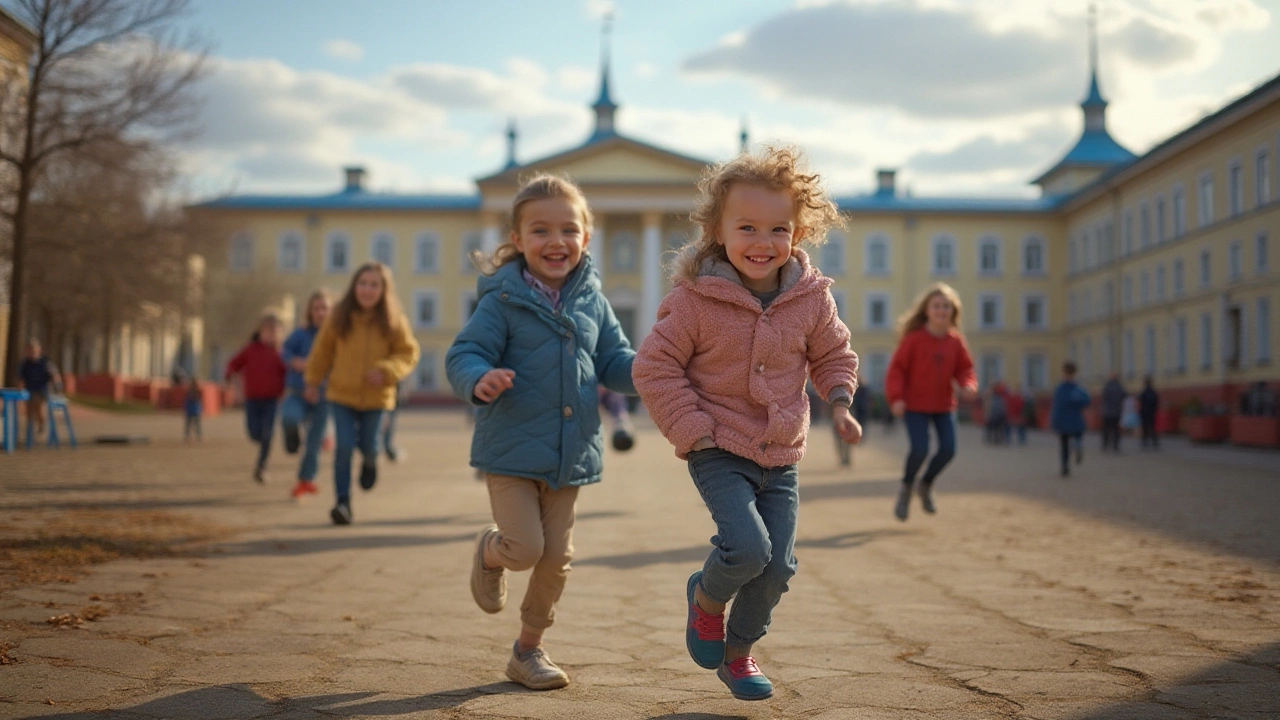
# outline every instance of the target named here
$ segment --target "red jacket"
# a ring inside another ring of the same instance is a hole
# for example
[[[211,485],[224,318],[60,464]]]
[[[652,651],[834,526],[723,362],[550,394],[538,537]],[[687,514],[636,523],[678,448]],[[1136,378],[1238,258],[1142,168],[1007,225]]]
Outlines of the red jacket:
[[[963,338],[954,329],[942,337],[937,337],[922,328],[907,334],[902,340],[891,361],[886,380],[886,393],[891,404],[904,399],[908,412],[941,413],[951,412],[957,406],[952,384],[955,380],[962,388],[977,389],[977,380],[972,359]]]
[[[248,399],[276,399],[282,396],[284,392],[287,369],[277,349],[255,340],[251,342],[229,361],[226,371],[226,379],[230,380],[238,371],[243,373],[244,396]]]

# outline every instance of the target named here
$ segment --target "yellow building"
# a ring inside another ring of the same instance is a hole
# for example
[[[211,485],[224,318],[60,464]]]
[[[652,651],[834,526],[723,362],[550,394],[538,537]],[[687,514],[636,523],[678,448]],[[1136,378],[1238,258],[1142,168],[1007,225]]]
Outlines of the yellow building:
[[[1109,136],[1096,71],[1090,76],[1080,140],[1038,179],[1042,197],[998,199],[911,197],[897,191],[894,170],[879,170],[875,193],[835,198],[848,223],[814,257],[835,283],[833,290],[871,385],[879,387],[896,341],[895,320],[924,286],[939,279],[956,286],[965,304],[964,328],[984,383],[1000,379],[1042,392],[1053,386],[1063,359],[1076,358],[1092,384],[1116,369],[1133,379],[1151,370],[1162,385],[1215,392],[1229,384],[1276,377],[1270,363],[1277,289],[1267,246],[1280,217],[1273,193],[1280,128],[1280,77],[1137,158]],[[707,163],[618,134],[605,65],[592,135],[580,146],[527,163],[517,163],[515,128],[508,130],[508,161],[503,171],[477,180],[475,193],[407,195],[370,192],[362,168],[347,168],[343,190],[323,196],[232,196],[192,208],[226,225],[227,255],[208,259],[203,370],[213,376],[248,335],[261,308],[273,305],[290,317],[315,287],[341,292],[358,262],[372,258],[390,265],[424,353],[411,385],[420,401],[449,397],[443,378],[443,356],[474,304],[475,270],[466,258],[471,250],[495,246],[506,231],[504,219],[520,178],[539,171],[567,174],[582,186],[597,217],[591,252],[596,256],[607,294],[634,344],[646,336],[668,283],[663,267],[665,253],[690,238],[696,179]]]
[[[0,6],[0,95],[0,102],[6,107],[15,107],[15,103],[20,102],[28,83],[28,71],[29,61],[38,41],[33,32]],[[7,295],[9,269],[4,262],[0,262],[0,358],[5,358],[9,316],[9,307]],[[8,165],[0,166],[0,197],[7,198],[12,194],[15,180],[12,170]],[[11,119],[5,116],[0,123],[0,145],[9,149],[13,140],[14,129],[7,121]],[[0,227],[0,233],[9,233],[9,227]],[[0,244],[7,243],[7,237]]]

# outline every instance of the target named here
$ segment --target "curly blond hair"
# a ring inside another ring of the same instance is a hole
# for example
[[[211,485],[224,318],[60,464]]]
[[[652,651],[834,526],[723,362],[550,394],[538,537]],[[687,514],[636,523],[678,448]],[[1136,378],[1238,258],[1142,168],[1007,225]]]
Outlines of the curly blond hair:
[[[816,246],[825,242],[828,230],[843,224],[835,205],[821,185],[821,176],[815,173],[810,174],[802,151],[792,146],[769,146],[760,154],[743,154],[732,160],[706,168],[698,184],[700,198],[697,206],[691,214],[691,219],[700,232],[700,240],[687,244],[675,259],[673,273],[676,278],[695,279],[703,261],[708,258],[728,259],[723,245],[718,242],[719,227],[727,196],[735,184],[741,183],[789,193],[793,198],[797,230],[793,242],[793,248],[803,242]]]
[[[525,181],[513,200],[513,205],[510,221],[512,232],[519,233],[522,211],[525,205],[532,201],[555,198],[566,199],[578,212],[585,232],[590,232],[593,225],[593,217],[584,194],[579,187],[566,177],[544,173],[540,173]],[[471,254],[471,260],[485,275],[492,275],[499,268],[519,258],[523,255],[512,240],[500,244],[490,255],[477,250]]]

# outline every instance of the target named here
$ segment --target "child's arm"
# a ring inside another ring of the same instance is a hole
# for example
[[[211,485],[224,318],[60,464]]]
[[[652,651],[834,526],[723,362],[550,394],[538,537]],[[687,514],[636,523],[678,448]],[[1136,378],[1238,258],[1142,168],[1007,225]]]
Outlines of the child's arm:
[[[420,357],[420,348],[410,329],[409,321],[406,317],[402,317],[392,330],[390,355],[374,364],[374,369],[382,371],[385,385],[394,385],[409,375],[416,366]]]
[[[476,386],[487,373],[496,369],[504,351],[508,330],[506,317],[497,298],[490,294],[482,297],[475,311],[455,340],[446,355],[446,374],[456,395],[465,401],[474,405],[486,405],[489,401],[476,397]]]
[[[978,379],[974,368],[974,364],[966,343],[962,339],[958,339],[959,345],[955,370],[953,377],[961,389],[961,395],[970,399],[976,396],[978,389]]]
[[[607,300],[601,295],[598,302],[600,309],[600,328],[594,355],[595,372],[599,383],[615,392],[631,395],[638,394],[632,379],[632,368],[636,353],[631,346]]]
[[[819,394],[829,403],[839,398],[846,398],[851,403],[857,384],[858,356],[849,346],[850,332],[839,318],[837,307],[830,293],[824,293],[823,305],[819,321],[807,339],[807,353],[810,375]]]
[[[299,329],[291,333],[282,346],[282,358],[288,369],[294,370],[300,372],[305,372],[307,362],[306,357],[302,355],[301,346],[305,331]]]
[[[250,346],[243,348],[228,362],[225,374],[225,380],[230,381],[234,375],[244,369],[247,361],[247,354]]]
[[[656,424],[682,457],[688,454],[701,439],[714,436],[715,422],[710,414],[700,409],[698,396],[686,375],[686,367],[696,348],[696,318],[686,299],[688,290],[678,287],[665,297],[659,308],[657,322],[642,343],[634,361],[633,372],[634,383]]]
[[[333,323],[326,321],[317,335],[310,354],[307,359],[306,367],[304,371],[304,380],[308,389],[317,388],[324,383],[332,368],[336,348],[337,336]]]

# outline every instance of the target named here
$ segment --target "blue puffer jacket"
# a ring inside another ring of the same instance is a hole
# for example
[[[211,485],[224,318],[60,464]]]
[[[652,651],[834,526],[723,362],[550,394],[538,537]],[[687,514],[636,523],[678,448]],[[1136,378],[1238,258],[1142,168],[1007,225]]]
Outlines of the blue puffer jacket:
[[[1073,381],[1068,380],[1059,384],[1054,393],[1051,414],[1051,426],[1057,433],[1070,435],[1083,434],[1086,430],[1086,423],[1082,411],[1091,404],[1090,394]]]
[[[479,407],[471,450],[471,465],[486,472],[542,480],[554,489],[599,482],[602,472],[603,438],[599,413],[598,385],[629,395],[637,394],[630,375],[635,355],[603,293],[590,256],[586,256],[561,290],[561,308],[557,311],[522,278],[523,260],[511,262],[478,281],[478,307],[446,355],[446,371],[453,390],[461,398]],[[489,405],[474,397],[474,387],[485,373],[497,367],[515,371],[514,386]]]
[[[294,369],[291,364],[294,359],[306,360],[310,353],[319,329],[303,326],[294,330],[285,341],[282,347],[282,358],[288,369],[286,377],[286,387],[292,390],[303,391],[306,385],[303,373]]]

